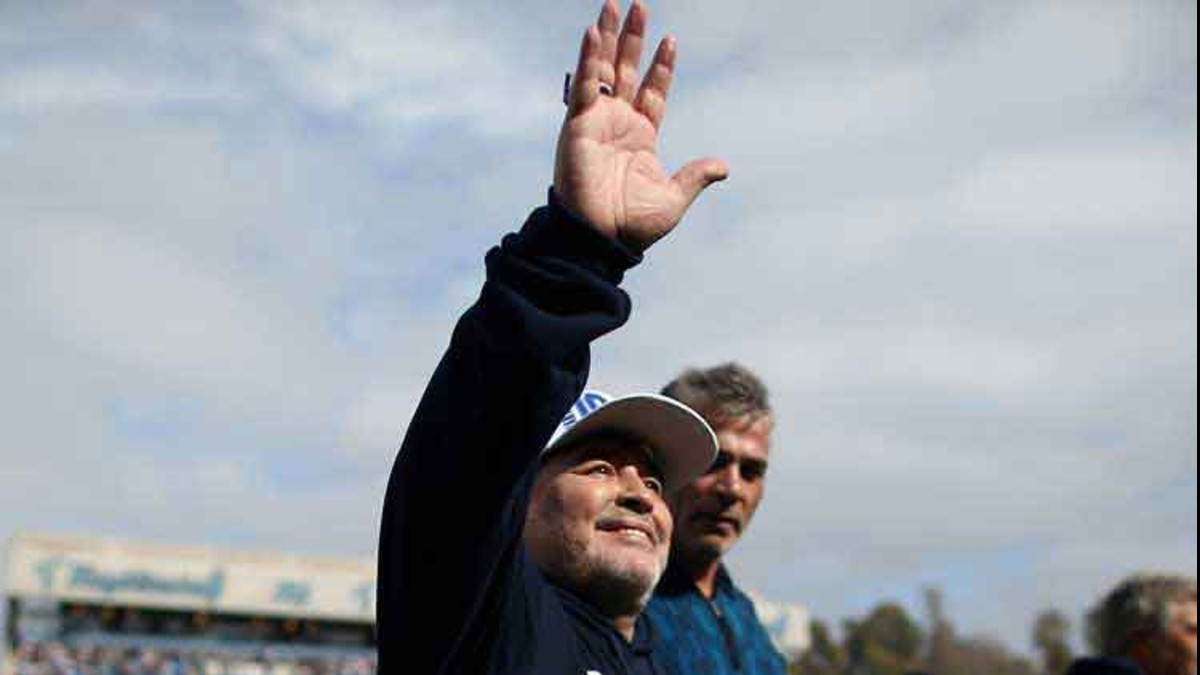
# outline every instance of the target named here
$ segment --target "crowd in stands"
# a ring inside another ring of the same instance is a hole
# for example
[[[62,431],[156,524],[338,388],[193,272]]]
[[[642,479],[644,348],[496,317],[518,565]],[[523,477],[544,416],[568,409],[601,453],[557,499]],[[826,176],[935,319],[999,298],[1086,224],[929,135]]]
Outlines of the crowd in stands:
[[[375,657],[368,655],[322,658],[309,655],[302,657],[274,652],[266,648],[254,653],[210,651],[169,651],[146,648],[84,645],[78,647],[53,642],[49,643],[27,643],[15,651],[4,675],[376,675]]]

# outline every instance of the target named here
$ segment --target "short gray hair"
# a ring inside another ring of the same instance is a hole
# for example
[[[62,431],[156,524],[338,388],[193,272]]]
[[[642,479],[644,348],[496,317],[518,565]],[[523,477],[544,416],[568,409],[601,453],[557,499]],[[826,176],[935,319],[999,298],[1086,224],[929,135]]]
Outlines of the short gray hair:
[[[1197,599],[1197,586],[1195,578],[1178,575],[1141,573],[1128,578],[1113,590],[1089,616],[1089,628],[1091,640],[1101,655],[1111,657],[1127,656],[1138,639],[1147,635],[1164,634],[1170,623],[1173,606],[1182,603],[1194,603]]]
[[[712,423],[719,424],[746,417],[769,417],[772,412],[769,400],[769,392],[762,380],[744,366],[736,363],[729,363],[706,369],[688,369],[662,389],[663,395],[683,403],[694,409]]]

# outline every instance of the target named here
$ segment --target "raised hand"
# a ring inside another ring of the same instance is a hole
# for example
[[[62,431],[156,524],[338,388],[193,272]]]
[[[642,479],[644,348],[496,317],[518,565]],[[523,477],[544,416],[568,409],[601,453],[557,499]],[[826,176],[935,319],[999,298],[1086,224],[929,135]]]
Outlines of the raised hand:
[[[657,156],[658,132],[664,119],[668,92],[673,79],[677,48],[674,37],[663,39],[643,80],[638,81],[648,14],[640,0],[634,0],[622,28],[616,0],[606,0],[597,24],[588,28],[569,93],[567,115],[558,141],[554,185],[561,204],[603,233],[641,252],[672,231],[699,194],[710,185],[726,178],[729,170],[721,160],[707,158],[691,162],[673,176],[667,176]]]

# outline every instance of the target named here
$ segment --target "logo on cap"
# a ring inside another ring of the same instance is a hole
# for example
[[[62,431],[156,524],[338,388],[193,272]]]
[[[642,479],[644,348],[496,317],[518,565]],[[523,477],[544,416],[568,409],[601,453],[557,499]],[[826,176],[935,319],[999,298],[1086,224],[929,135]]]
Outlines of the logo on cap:
[[[608,403],[610,399],[602,393],[594,391],[586,391],[573,406],[564,418],[560,426],[561,431],[564,432],[570,429],[583,419],[590,415]]]

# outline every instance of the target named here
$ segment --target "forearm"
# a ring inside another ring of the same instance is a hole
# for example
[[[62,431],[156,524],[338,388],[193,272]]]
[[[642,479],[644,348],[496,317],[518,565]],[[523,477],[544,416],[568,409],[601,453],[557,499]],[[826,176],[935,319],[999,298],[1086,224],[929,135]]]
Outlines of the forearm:
[[[381,531],[379,613],[381,658],[387,661],[389,649],[403,644],[419,621],[422,635],[439,634],[431,622],[444,624],[447,645],[421,645],[421,651],[442,654],[473,613],[499,559],[508,559],[519,539],[523,499],[517,489],[559,421],[587,382],[591,342],[623,324],[630,312],[629,298],[617,288],[624,272],[638,259],[553,205],[535,213],[519,234],[511,235],[487,256],[487,280],[479,300],[463,317],[411,423],[392,474]],[[408,660],[413,645],[405,645]],[[458,508],[444,508],[452,500]]]

